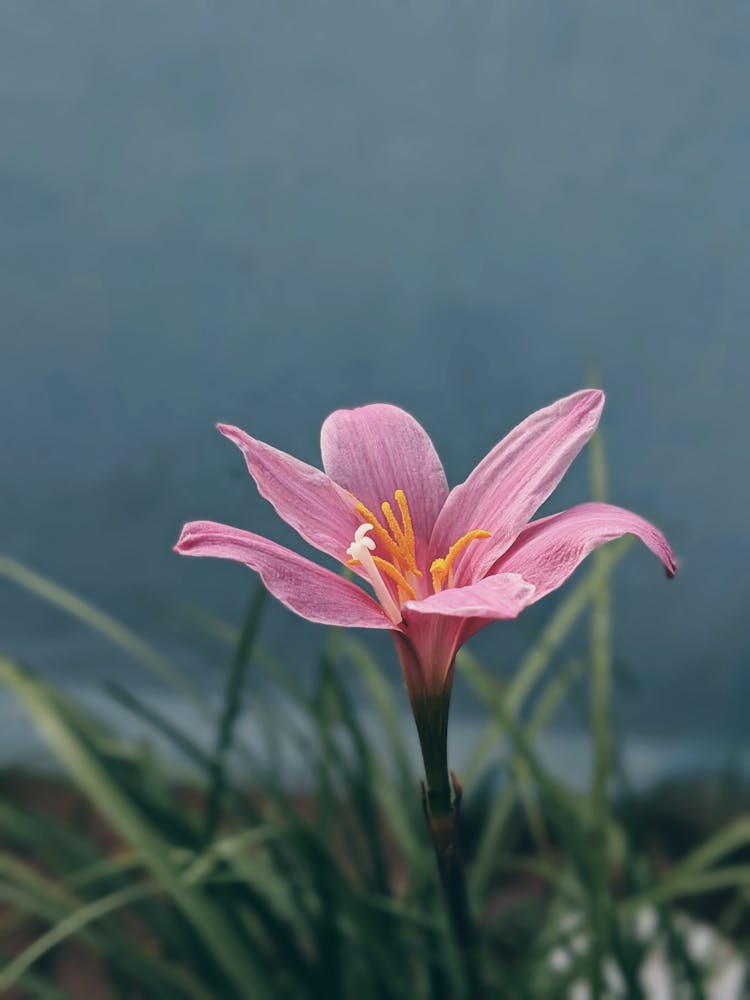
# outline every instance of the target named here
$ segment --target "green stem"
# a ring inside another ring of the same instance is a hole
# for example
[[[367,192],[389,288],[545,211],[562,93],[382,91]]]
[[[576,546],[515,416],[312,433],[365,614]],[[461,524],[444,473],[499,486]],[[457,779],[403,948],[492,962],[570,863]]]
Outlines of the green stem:
[[[423,785],[423,804],[425,816],[435,852],[439,876],[462,961],[468,995],[472,997],[480,995],[480,986],[476,960],[477,940],[476,927],[471,914],[464,868],[462,862],[459,837],[461,787],[455,775],[447,769],[447,726],[450,695],[449,691],[436,696],[424,695],[412,701],[425,768],[425,781]]]
[[[416,723],[425,770],[425,790],[426,804],[430,815],[434,817],[443,817],[449,815],[451,811],[453,798],[450,782],[447,757],[447,730],[450,696],[450,692],[446,694],[430,695],[426,693],[412,699],[412,707]]]

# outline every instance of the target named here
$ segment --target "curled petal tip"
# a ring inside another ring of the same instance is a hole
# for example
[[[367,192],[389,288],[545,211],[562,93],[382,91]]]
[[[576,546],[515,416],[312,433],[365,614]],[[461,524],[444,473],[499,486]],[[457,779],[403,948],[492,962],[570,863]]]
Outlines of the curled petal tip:
[[[189,523],[184,525],[177,541],[173,547],[173,551],[179,554],[187,554],[196,542],[196,536],[192,529],[191,523]]]
[[[584,389],[561,401],[562,404],[572,404],[572,411],[577,413],[585,425],[594,428],[598,425],[604,406],[606,398],[602,389]]]
[[[574,394],[574,398],[577,397],[580,401],[585,403],[587,407],[598,419],[604,406],[606,399],[604,391],[596,388],[582,390],[578,393]]]
[[[502,571],[520,573],[537,584],[538,592],[534,599],[541,598],[561,585],[589,553],[602,544],[628,534],[639,538],[660,560],[668,576],[673,576],[677,568],[674,555],[664,535],[649,522],[630,511],[607,504],[589,502],[529,524],[500,561],[499,566]]]
[[[234,425],[222,423],[216,423],[216,429],[226,438],[246,453],[248,448],[260,444],[256,440],[240,428]]]
[[[667,578],[672,579],[676,574],[681,565],[681,561],[678,561],[671,547],[663,536],[661,536],[662,545],[659,547],[659,551],[654,550],[661,560],[664,567]]]

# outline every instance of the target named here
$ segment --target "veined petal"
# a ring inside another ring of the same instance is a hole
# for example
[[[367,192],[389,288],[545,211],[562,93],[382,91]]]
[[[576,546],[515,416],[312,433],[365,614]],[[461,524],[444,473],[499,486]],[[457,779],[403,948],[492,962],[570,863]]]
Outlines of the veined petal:
[[[470,637],[494,620],[515,618],[533,599],[534,586],[525,582],[518,574],[500,574],[463,588],[450,588],[421,600],[409,601],[402,607],[405,623],[403,634],[396,641],[410,692],[410,698],[422,687],[429,692],[440,693],[449,684],[456,652]],[[414,664],[403,652],[410,647],[414,652]],[[409,640],[405,647],[403,640]]]
[[[419,601],[407,601],[403,608],[410,615],[431,615],[470,619],[478,618],[491,620],[515,618],[535,597],[535,586],[524,579],[518,572],[507,572],[503,571],[471,585],[448,589]]]
[[[396,489],[403,490],[407,498],[416,537],[418,560],[425,557],[427,543],[438,515],[448,494],[447,482],[442,465],[431,440],[424,429],[410,414],[391,404],[373,404],[354,409],[334,411],[324,422],[321,433],[323,467],[332,480],[352,493],[368,508],[377,514],[383,501],[392,502]]]
[[[445,552],[453,540],[471,529],[484,529],[493,535],[486,543],[471,547],[461,561],[457,577],[459,583],[481,578],[516,538],[520,531],[555,488],[571,463],[596,429],[604,402],[604,394],[598,390],[582,390],[530,415],[491,450],[463,483],[452,490],[436,523],[430,547],[431,552]]]
[[[290,609],[308,620],[324,624],[373,628],[390,628],[394,627],[374,600],[353,583],[282,546],[265,538],[237,528],[209,521],[195,521],[185,525],[175,548],[181,555],[210,556],[238,561],[258,572],[268,590]]]
[[[626,534],[634,534],[663,562],[669,577],[677,571],[674,555],[664,535],[645,519],[625,509],[606,504],[586,503],[529,524],[520,534],[510,549],[502,557],[494,568],[501,573],[519,573],[537,587],[532,601],[538,600],[561,585],[580,563],[595,547]]]
[[[281,518],[293,527],[310,544],[342,562],[346,562],[346,551],[359,520],[354,513],[354,504],[350,496],[323,472],[265,443],[255,439],[236,427],[219,424],[218,429],[242,451],[249,471],[256,483],[260,494],[271,503]]]

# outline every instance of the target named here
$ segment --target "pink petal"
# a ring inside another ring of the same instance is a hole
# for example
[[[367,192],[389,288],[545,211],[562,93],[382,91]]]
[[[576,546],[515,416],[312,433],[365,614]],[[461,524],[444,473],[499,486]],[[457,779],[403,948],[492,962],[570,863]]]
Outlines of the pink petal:
[[[503,572],[468,586],[448,589],[419,601],[407,601],[403,607],[411,619],[412,615],[432,615],[462,618],[479,618],[493,620],[515,618],[535,597],[535,586],[528,582],[517,572]]]
[[[185,524],[175,549],[180,554],[223,558],[242,562],[259,573],[267,589],[290,609],[308,620],[324,624],[373,628],[393,628],[392,624],[374,600],[350,581],[265,538],[237,528],[209,521],[198,521]]]
[[[532,414],[495,446],[473,471],[464,483],[452,489],[435,527],[429,550],[435,555],[442,555],[456,539],[472,529],[485,529],[493,536],[485,542],[475,542],[466,551],[457,565],[457,579],[459,583],[481,578],[513,541],[520,531],[555,488],[573,460],[592,435],[597,425],[604,402],[604,394],[598,390],[582,390]]]
[[[260,494],[272,504],[280,517],[294,528],[310,544],[342,562],[347,561],[346,550],[351,543],[355,528],[361,522],[353,510],[354,505],[350,497],[321,471],[269,445],[255,439],[236,427],[219,424],[218,429],[242,451],[249,471],[256,483]]]
[[[587,503],[531,523],[522,531],[513,545],[501,558],[495,568],[499,573],[517,572],[536,585],[534,602],[561,585],[587,555],[599,545],[627,534],[636,535],[663,562],[669,576],[675,575],[676,567],[674,555],[663,534],[646,520],[627,510],[606,504]]]
[[[404,654],[403,641],[396,642],[411,695],[422,686],[429,692],[438,693],[449,684],[456,652],[471,636],[494,620],[515,618],[533,599],[534,586],[525,582],[518,574],[499,574],[466,587],[449,589],[419,601],[409,601],[402,608],[405,620],[403,635],[415,653],[414,664]]]
[[[410,627],[402,632],[392,632],[411,703],[415,706],[422,698],[443,697],[450,691],[455,655],[464,640],[463,636],[467,623],[463,619],[425,615],[412,622]]]
[[[426,546],[439,512],[448,494],[444,470],[430,438],[418,422],[408,413],[391,404],[373,404],[355,409],[334,411],[324,422],[321,433],[321,446],[324,469],[331,479],[350,492],[375,514],[380,514],[380,506],[383,501],[393,502],[394,491],[402,489],[407,497],[417,540],[418,559],[426,556]]]

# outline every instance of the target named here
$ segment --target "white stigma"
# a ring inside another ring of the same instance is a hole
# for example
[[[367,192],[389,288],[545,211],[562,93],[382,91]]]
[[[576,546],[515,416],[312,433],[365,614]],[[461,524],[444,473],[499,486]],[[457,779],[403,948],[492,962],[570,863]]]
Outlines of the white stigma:
[[[347,554],[353,559],[358,561],[369,578],[381,606],[393,624],[400,624],[402,617],[399,608],[389,592],[372,557],[371,552],[376,546],[375,541],[366,535],[373,529],[373,524],[364,523],[356,529],[353,543],[347,548]]]
[[[358,559],[361,563],[363,550],[374,550],[376,545],[373,539],[367,537],[367,534],[373,529],[373,525],[368,523],[364,523],[356,529],[353,542],[347,550],[347,554],[353,559]]]

